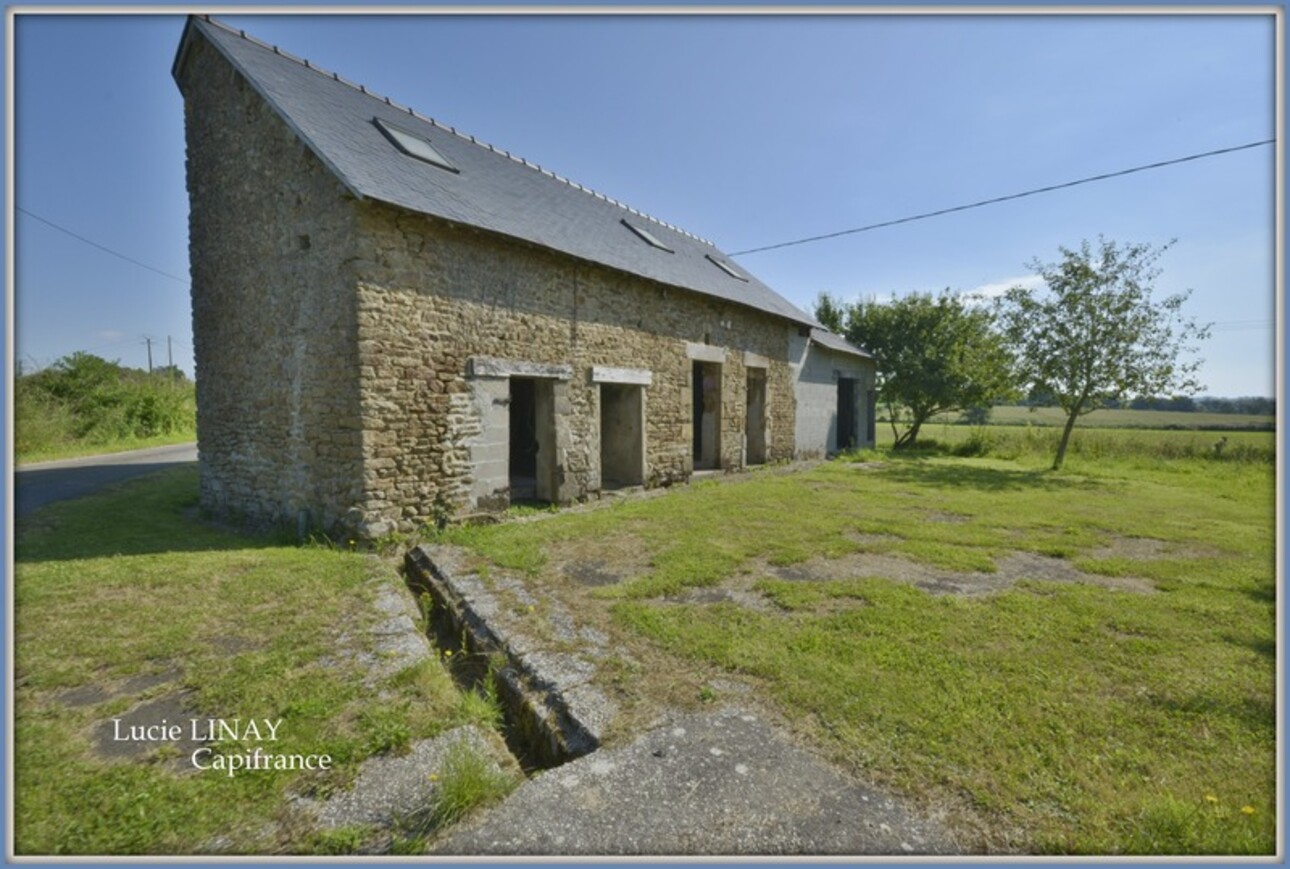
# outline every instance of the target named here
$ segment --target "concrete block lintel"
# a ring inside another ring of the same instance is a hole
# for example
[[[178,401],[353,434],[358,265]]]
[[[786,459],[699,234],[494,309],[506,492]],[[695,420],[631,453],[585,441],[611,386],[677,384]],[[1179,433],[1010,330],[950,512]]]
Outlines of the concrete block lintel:
[[[744,365],[749,368],[767,369],[770,365],[770,358],[748,351],[744,351]]]
[[[518,377],[545,378],[566,381],[572,379],[573,371],[572,366],[567,364],[554,364],[480,356],[469,358],[467,371],[469,376],[480,378],[501,378]]]
[[[724,364],[726,359],[726,350],[722,347],[687,342],[687,358],[691,360],[696,361]]]
[[[647,369],[620,368],[603,366],[592,366],[590,376],[590,383],[605,383],[652,386],[652,372]]]

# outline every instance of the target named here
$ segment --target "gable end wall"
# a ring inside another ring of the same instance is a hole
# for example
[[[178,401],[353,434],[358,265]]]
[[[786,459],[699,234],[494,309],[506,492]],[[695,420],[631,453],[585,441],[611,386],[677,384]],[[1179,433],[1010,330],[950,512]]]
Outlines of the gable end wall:
[[[329,528],[361,499],[362,481],[355,296],[342,268],[354,238],[353,199],[257,93],[205,39],[195,37],[177,75],[185,103],[193,317],[202,506],[219,514],[250,519],[259,524],[286,522],[295,526],[303,509],[311,526]]]
[[[876,364],[873,360],[835,351],[800,336],[792,339],[790,351],[796,373],[795,386],[797,410],[796,425],[796,459],[821,459],[838,452],[838,382],[841,377],[855,380],[856,413],[855,424],[860,446],[872,447],[875,443],[864,438],[869,425],[867,393],[876,388]]]

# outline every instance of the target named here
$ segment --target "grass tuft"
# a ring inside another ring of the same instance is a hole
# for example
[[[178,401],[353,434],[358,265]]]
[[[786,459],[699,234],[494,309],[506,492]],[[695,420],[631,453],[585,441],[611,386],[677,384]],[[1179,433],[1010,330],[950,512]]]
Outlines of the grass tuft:
[[[429,808],[428,820],[432,830],[441,830],[457,822],[478,809],[498,803],[518,785],[517,775],[500,768],[490,757],[463,738],[451,745],[440,769],[437,786]]]

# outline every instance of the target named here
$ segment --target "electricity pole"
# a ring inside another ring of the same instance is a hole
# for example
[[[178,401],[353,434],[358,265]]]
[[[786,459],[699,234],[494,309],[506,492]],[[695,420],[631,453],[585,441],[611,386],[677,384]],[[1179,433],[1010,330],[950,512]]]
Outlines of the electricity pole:
[[[151,374],[153,369],[152,360],[151,341],[151,337],[145,337],[145,341],[147,346],[148,370],[149,374]]]

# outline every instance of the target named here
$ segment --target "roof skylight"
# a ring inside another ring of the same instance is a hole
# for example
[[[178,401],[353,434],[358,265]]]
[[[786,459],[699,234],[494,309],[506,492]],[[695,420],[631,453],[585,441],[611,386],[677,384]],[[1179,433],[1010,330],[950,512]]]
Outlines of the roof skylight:
[[[673,254],[673,249],[667,246],[652,234],[643,228],[624,219],[620,222],[632,231],[643,240],[654,247]]]
[[[726,261],[705,253],[705,257],[716,266],[733,278],[743,281],[748,281],[747,277],[736,270],[733,265]]]
[[[428,140],[421,136],[403,129],[378,118],[374,118],[373,122],[400,151],[415,158],[455,173],[460,172]]]

